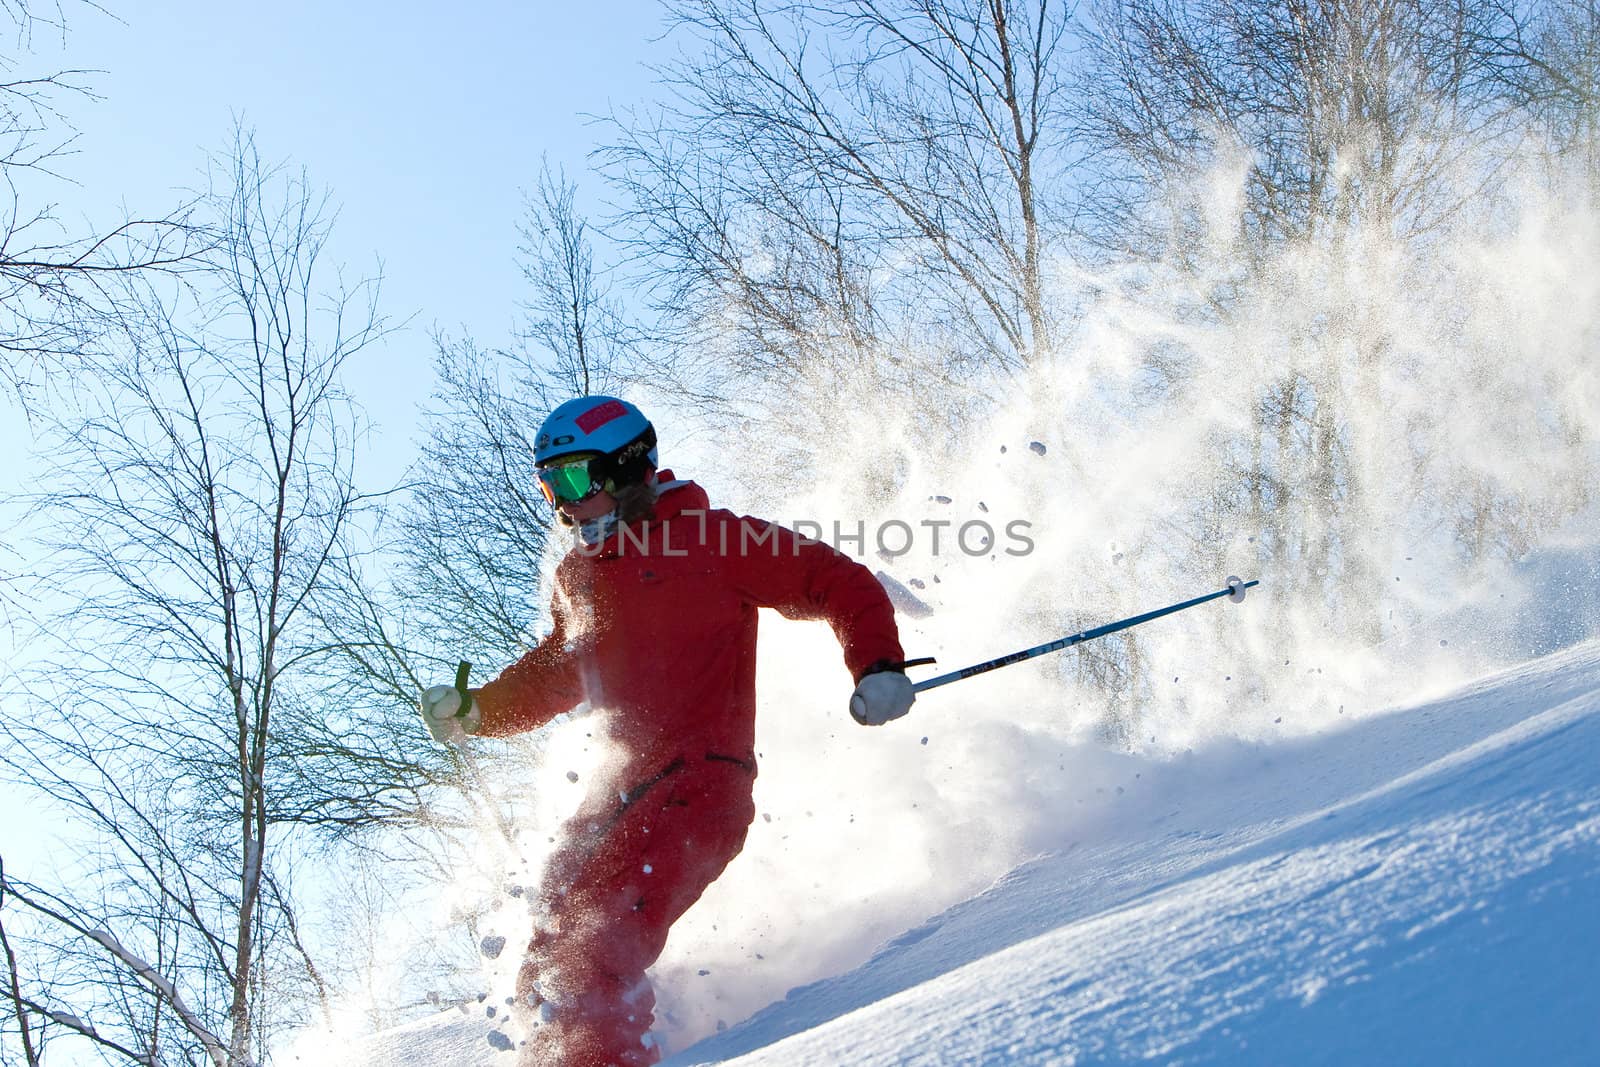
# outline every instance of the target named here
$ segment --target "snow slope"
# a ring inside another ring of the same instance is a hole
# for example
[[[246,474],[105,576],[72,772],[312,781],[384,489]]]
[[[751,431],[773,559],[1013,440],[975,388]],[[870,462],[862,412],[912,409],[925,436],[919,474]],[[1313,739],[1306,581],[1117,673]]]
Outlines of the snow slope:
[[[1299,743],[1212,751],[1142,777],[1114,831],[1019,867],[988,891],[895,940],[855,972],[815,984],[668,1061],[677,1067],[694,1064],[1104,1063],[1600,1063],[1600,645],[1592,642],[1485,679],[1443,699],[1370,719]]]
[[[1145,764],[1118,803],[1118,817],[1062,851],[1035,858],[990,888],[887,944],[855,971],[798,989],[750,1019],[671,1058],[668,1064],[1050,1064],[1149,1061],[1164,1063],[1600,1063],[1600,642],[1590,642],[1482,679],[1453,694],[1291,743],[1220,746],[1169,764]],[[321,1050],[339,1064],[509,1064],[513,1057],[489,1046],[488,1003],[463,1007],[370,1040],[361,1050]],[[323,1058],[301,1050],[300,1063]]]

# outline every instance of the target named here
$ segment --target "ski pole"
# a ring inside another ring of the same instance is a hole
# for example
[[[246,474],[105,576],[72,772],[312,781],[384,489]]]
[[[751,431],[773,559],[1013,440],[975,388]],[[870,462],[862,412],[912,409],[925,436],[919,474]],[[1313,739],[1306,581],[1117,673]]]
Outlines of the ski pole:
[[[1226,581],[1227,588],[1189,600],[1111,623],[916,683],[912,689],[918,693],[1059,650],[1122,630],[1223,597],[1235,603],[1244,601],[1246,590],[1259,584],[1258,580],[1245,581],[1231,575]]]

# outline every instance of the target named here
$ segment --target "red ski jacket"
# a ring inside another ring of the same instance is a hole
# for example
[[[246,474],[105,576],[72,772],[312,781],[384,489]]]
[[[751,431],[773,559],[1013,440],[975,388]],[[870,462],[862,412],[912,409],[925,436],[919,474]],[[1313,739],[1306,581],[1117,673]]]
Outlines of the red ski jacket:
[[[573,548],[557,567],[551,606],[552,632],[510,668],[474,693],[481,710],[480,734],[498,736],[534,729],[584,702],[606,713],[608,735],[622,747],[627,766],[616,770],[623,782],[646,778],[679,758],[721,757],[754,763],[757,608],[772,607],[791,619],[827,619],[842,645],[845,663],[855,679],[877,661],[904,659],[890,600],[871,572],[831,547],[774,524],[710,508],[703,488],[686,481],[661,493],[649,522],[626,527],[596,548]]]

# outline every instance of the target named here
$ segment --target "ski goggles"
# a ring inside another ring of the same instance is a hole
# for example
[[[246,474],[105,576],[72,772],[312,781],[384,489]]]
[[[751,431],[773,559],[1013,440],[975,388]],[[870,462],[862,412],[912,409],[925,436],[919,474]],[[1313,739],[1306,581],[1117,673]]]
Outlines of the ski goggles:
[[[581,502],[595,495],[604,488],[603,481],[590,467],[592,461],[599,458],[590,456],[562,461],[538,469],[538,482],[545,499],[552,505]]]

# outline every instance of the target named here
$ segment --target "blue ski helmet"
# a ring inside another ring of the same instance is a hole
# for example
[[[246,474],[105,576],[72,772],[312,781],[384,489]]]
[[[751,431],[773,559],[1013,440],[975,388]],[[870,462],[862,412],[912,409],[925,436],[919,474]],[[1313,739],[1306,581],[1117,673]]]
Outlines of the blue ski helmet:
[[[656,434],[650,422],[636,406],[618,398],[602,395],[590,395],[567,401],[553,410],[540,426],[534,442],[534,458],[537,466],[543,467],[565,457],[587,456],[606,459],[609,479],[620,485],[643,479],[647,466],[654,469],[658,461]]]

